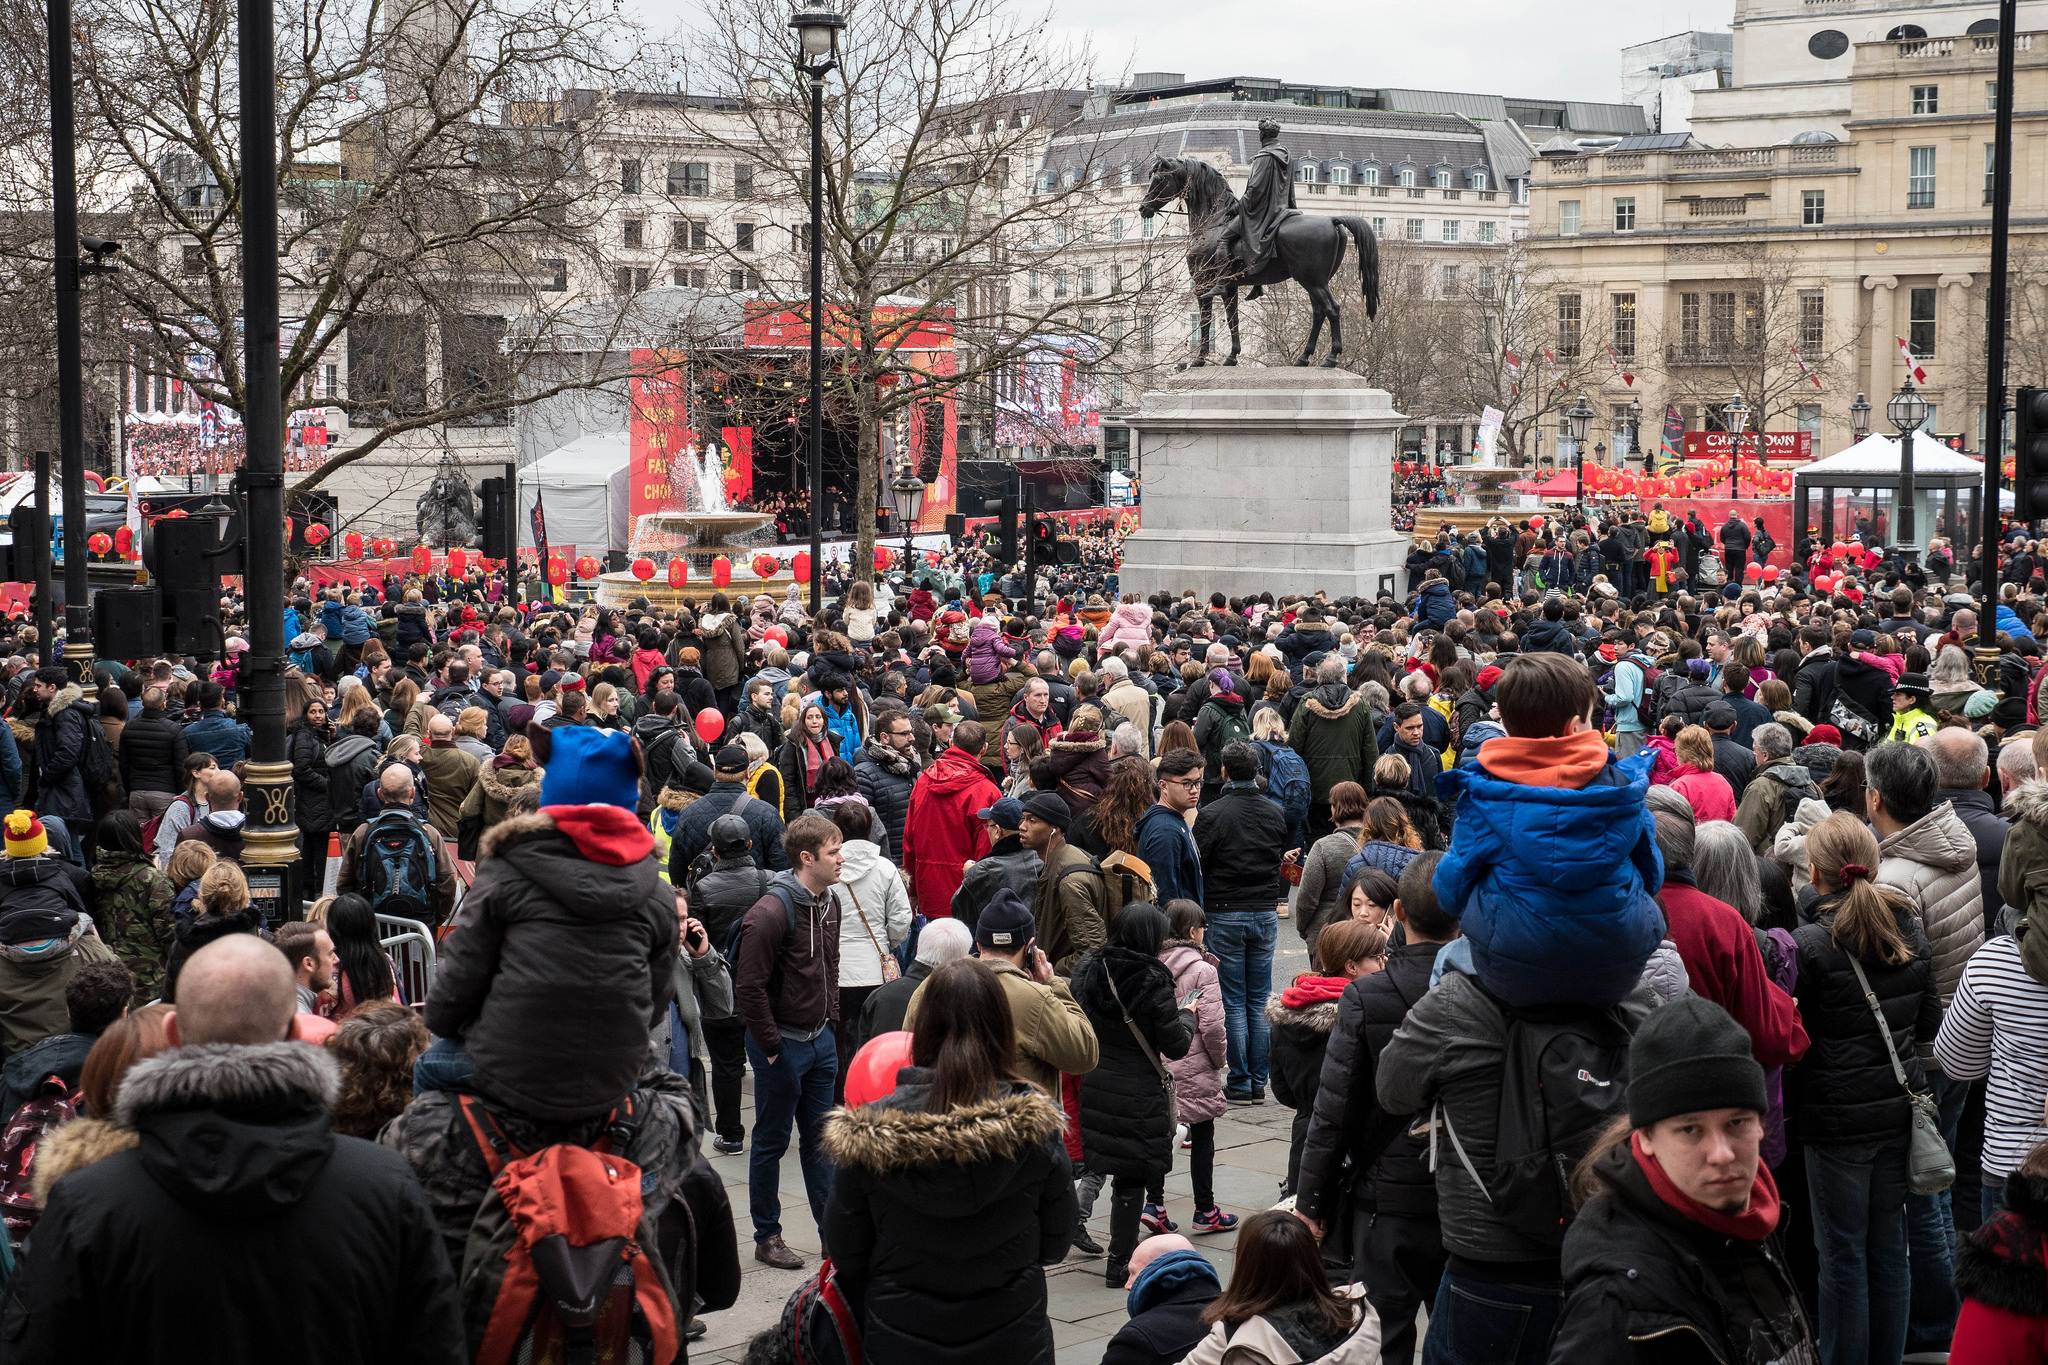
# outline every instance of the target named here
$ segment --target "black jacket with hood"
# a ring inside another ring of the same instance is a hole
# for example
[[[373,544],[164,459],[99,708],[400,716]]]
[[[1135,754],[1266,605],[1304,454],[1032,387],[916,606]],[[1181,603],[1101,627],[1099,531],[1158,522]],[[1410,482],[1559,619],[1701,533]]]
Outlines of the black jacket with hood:
[[[606,1111],[631,1090],[647,1053],[649,1030],[667,1013],[680,934],[673,892],[660,878],[650,834],[628,810],[607,806],[558,807],[508,821],[485,833],[475,883],[463,900],[454,931],[444,940],[425,1020],[435,1035],[461,1038],[476,1068],[476,1090],[493,1103],[540,1119],[567,1120]]]
[[[1173,1132],[1166,1094],[1157,1068],[1124,1022],[1128,1014],[1152,1053],[1168,1061],[1185,1056],[1194,1036],[1191,1013],[1177,1009],[1172,973],[1159,959],[1111,945],[1088,954],[1075,966],[1070,990],[1097,1035],[1100,1059],[1097,1068],[1080,1079],[1080,1130],[1088,1169],[1105,1174],[1157,1178],[1171,1168]]]
[[[1076,1207],[1070,1165],[1062,1143],[1064,1116],[1057,1103],[1029,1084],[1014,1082],[986,1100],[937,1113],[929,1110],[931,1071],[912,1067],[899,1073],[897,1090],[874,1104],[837,1110],[827,1122],[822,1144],[836,1171],[823,1229],[836,1267],[863,1321],[863,1353],[871,1365],[1051,1365],[1054,1354],[1043,1267],[1062,1261],[1071,1239]]]
[[[332,1134],[327,1113],[339,1090],[339,1068],[324,1051],[291,1041],[256,1046],[188,1045],[139,1062],[122,1082],[116,1121],[141,1141],[57,1180],[0,1319],[8,1359],[24,1361],[88,1360],[173,1365],[199,1360],[292,1360],[296,1365],[372,1361],[440,1365],[466,1357],[454,1276],[419,1185],[400,1157],[364,1141]],[[304,1291],[313,1284],[346,1312],[309,1312]],[[230,1311],[222,1285],[235,1285]]]

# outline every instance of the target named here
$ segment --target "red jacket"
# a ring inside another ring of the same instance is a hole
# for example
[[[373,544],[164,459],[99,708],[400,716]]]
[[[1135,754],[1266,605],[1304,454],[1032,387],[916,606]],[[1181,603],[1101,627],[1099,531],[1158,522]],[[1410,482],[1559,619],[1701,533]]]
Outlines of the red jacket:
[[[1810,1043],[1791,997],[1770,980],[1753,931],[1739,911],[1685,883],[1672,880],[1669,874],[1657,899],[1664,908],[1669,934],[1685,966],[1693,992],[1722,1006],[1750,1036],[1756,1061],[1765,1068],[1792,1064],[1802,1058]]]
[[[975,756],[950,746],[917,778],[911,794],[903,838],[902,867],[911,877],[911,890],[915,909],[929,918],[950,917],[950,903],[963,879],[966,862],[985,856],[990,846],[985,825],[976,814],[999,799],[1002,791],[991,781]]]

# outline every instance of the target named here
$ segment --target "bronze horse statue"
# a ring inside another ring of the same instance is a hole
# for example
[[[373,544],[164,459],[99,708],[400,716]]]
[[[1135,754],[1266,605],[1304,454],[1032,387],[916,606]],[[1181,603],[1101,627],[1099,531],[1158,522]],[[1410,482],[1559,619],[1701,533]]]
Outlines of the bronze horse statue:
[[[1330,325],[1331,346],[1322,366],[1334,368],[1342,354],[1341,310],[1329,286],[1343,258],[1346,232],[1357,242],[1367,317],[1376,317],[1379,294],[1378,248],[1370,225],[1361,217],[1293,213],[1278,228],[1271,266],[1246,277],[1225,240],[1235,222],[1239,201],[1219,172],[1199,159],[1156,159],[1139,212],[1147,219],[1179,199],[1189,216],[1187,264],[1200,307],[1200,337],[1192,366],[1206,365],[1211,342],[1213,301],[1222,296],[1232,345],[1222,364],[1235,365],[1240,353],[1237,292],[1240,286],[1262,286],[1292,279],[1306,290],[1314,317],[1307,342],[1295,364],[1310,365],[1325,321]]]

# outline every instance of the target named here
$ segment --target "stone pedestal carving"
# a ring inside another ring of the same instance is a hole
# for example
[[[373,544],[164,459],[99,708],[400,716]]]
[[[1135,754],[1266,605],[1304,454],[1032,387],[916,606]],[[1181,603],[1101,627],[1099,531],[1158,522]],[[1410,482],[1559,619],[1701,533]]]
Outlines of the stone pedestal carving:
[[[1129,421],[1134,465],[1142,482],[1142,529],[1126,539],[1120,585],[1128,592],[1313,592],[1371,598],[1383,587],[1397,592],[1408,539],[1391,527],[1392,463],[1404,416],[1394,410],[1387,393],[1346,372],[1308,369],[1189,370],[1144,396]]]

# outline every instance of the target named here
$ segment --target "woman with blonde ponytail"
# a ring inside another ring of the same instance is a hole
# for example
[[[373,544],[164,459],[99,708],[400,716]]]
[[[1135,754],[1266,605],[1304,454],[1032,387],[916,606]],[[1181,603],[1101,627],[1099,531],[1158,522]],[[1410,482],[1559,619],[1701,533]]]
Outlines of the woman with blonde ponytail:
[[[1879,855],[1876,838],[1859,819],[1838,811],[1814,826],[1805,845],[1814,887],[1813,921],[1796,930],[1799,966],[1795,997],[1812,1046],[1788,1079],[1791,1127],[1803,1137],[1820,1270],[1819,1335],[1823,1362],[1898,1361],[1905,1349],[1911,1293],[1906,1234],[1906,1159],[1912,1107],[1894,1069],[1894,1057],[1915,1093],[1929,1090],[1918,1057],[1933,1041],[1942,1016],[1929,945],[1910,900],[1875,881]]]

